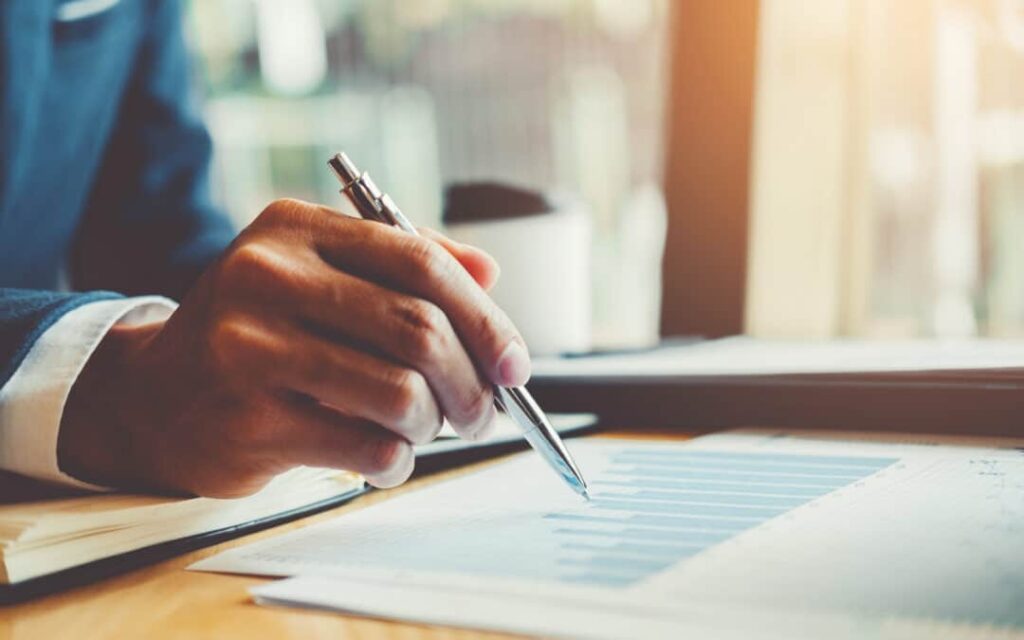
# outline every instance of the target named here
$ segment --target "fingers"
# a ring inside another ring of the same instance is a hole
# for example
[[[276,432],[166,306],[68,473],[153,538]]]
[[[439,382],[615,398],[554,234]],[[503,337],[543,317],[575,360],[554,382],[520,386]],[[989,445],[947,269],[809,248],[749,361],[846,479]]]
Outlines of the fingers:
[[[427,228],[418,228],[421,235],[441,245],[462,265],[476,282],[486,291],[492,290],[500,275],[500,268],[496,260],[483,250],[473,246],[457,242],[434,230]]]
[[[349,361],[355,363],[367,348],[420,374],[433,394],[439,410],[464,437],[482,437],[495,417],[491,384],[517,385],[529,378],[529,358],[517,330],[477,283],[492,284],[497,275],[496,263],[485,253],[432,233],[438,241],[412,236],[379,224],[346,217],[328,209],[294,201],[284,201],[269,207],[254,225],[255,243],[236,247],[231,264],[234,277],[225,279],[223,290],[239,292],[258,310],[276,310],[279,316],[309,322],[329,336],[356,347],[347,347]],[[402,433],[410,433],[411,426],[396,423],[396,416],[378,410],[357,412],[359,401],[346,394],[356,383],[340,390],[324,386],[325,377],[303,377],[296,371],[294,387],[350,413],[378,421]],[[353,380],[358,374],[337,364],[321,366]],[[419,386],[415,376],[407,376],[403,384]]]
[[[295,364],[289,382],[292,389],[318,399],[348,415],[364,418],[380,425],[414,444],[428,443],[436,437],[443,424],[441,411],[425,378],[418,371],[393,364],[355,349],[323,341],[309,357],[309,362]]]
[[[470,355],[488,379],[497,385],[514,386],[525,384],[530,375],[530,362],[524,341],[512,323],[453,256],[438,244],[428,239],[409,235],[380,224],[323,215],[325,227],[315,242],[324,260],[342,270],[359,275],[431,302],[443,311]]]
[[[444,312],[433,303],[397,292],[344,273],[333,271],[309,286],[322,293],[297,304],[299,313],[310,322],[352,342],[370,345],[376,350],[423,374],[440,405],[441,411],[460,435],[472,439],[479,439],[486,435],[496,416],[491,385],[481,377]],[[333,301],[334,305],[323,305],[324,298]]]
[[[225,322],[217,334],[217,359],[231,364],[222,366],[245,387],[265,386],[293,391],[318,400],[348,415],[376,423],[412,443],[431,442],[442,427],[442,412],[424,376],[416,370],[393,363],[360,350],[326,339],[286,323],[261,322],[250,317],[243,319]]]
[[[281,443],[288,457],[297,464],[344,469],[363,474],[373,486],[384,488],[400,485],[410,477],[414,468],[414,451],[408,441],[369,422],[345,416],[327,407],[297,400],[292,402],[289,411],[294,420],[287,442]]]

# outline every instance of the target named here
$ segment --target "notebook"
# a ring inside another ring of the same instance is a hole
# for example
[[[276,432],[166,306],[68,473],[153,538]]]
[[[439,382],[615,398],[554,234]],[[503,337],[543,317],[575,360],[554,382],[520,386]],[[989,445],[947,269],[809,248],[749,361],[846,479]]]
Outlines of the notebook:
[[[256,494],[241,499],[182,498],[122,494],[88,494],[71,497],[37,496],[32,500],[0,506],[0,599],[9,599],[44,591],[80,581],[70,573],[77,568],[89,568],[93,571],[81,571],[77,577],[91,579],[191,548],[208,543],[216,537],[264,526],[317,509],[337,504],[362,492],[365,484],[362,476],[334,470],[300,467],[278,477]],[[3,493],[12,494],[8,486]],[[32,586],[20,591],[22,585]]]
[[[232,500],[162,497],[116,493],[96,494],[37,482],[0,471],[0,602],[14,601],[98,579],[340,504],[368,490],[361,475],[333,470],[302,467],[281,475],[254,496]],[[447,426],[435,442],[417,447],[417,469],[428,470],[525,446],[520,430],[502,413],[494,436],[486,441],[472,442],[461,439]],[[555,429],[566,435],[592,426],[596,420],[589,414],[549,415]]]

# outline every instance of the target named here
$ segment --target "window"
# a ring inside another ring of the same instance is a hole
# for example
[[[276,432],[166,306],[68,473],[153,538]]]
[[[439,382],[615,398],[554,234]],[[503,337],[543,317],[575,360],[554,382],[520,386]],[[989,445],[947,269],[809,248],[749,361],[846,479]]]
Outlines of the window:
[[[1024,64],[1024,3],[1020,0],[830,0],[812,3],[762,0],[746,318],[748,331],[759,335],[916,337],[1001,336],[1024,334]]]

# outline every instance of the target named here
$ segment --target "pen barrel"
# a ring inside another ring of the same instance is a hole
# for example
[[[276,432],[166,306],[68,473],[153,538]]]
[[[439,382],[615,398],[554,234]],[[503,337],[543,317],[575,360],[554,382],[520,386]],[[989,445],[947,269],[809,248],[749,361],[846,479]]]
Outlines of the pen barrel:
[[[556,442],[554,442],[538,428],[523,431],[523,437],[527,442],[563,480],[575,489],[582,484],[582,476],[569,465],[570,457],[560,452]]]
[[[571,456],[557,433],[528,391],[523,387],[508,387],[494,386],[496,405],[509,415],[521,430],[526,441],[578,494],[586,490],[586,485],[581,472],[575,465]]]

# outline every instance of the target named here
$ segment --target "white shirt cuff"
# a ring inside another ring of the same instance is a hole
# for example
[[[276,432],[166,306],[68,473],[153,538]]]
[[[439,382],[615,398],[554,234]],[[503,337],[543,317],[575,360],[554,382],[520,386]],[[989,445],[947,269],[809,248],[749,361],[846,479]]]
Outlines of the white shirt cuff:
[[[0,468],[36,478],[99,491],[103,488],[79,481],[61,471],[58,464],[57,449],[59,430],[64,407],[71,389],[88,360],[110,328],[119,324],[139,325],[165,320],[176,308],[174,301],[158,296],[148,296],[87,303],[65,314],[36,341],[17,370],[0,391]]]

